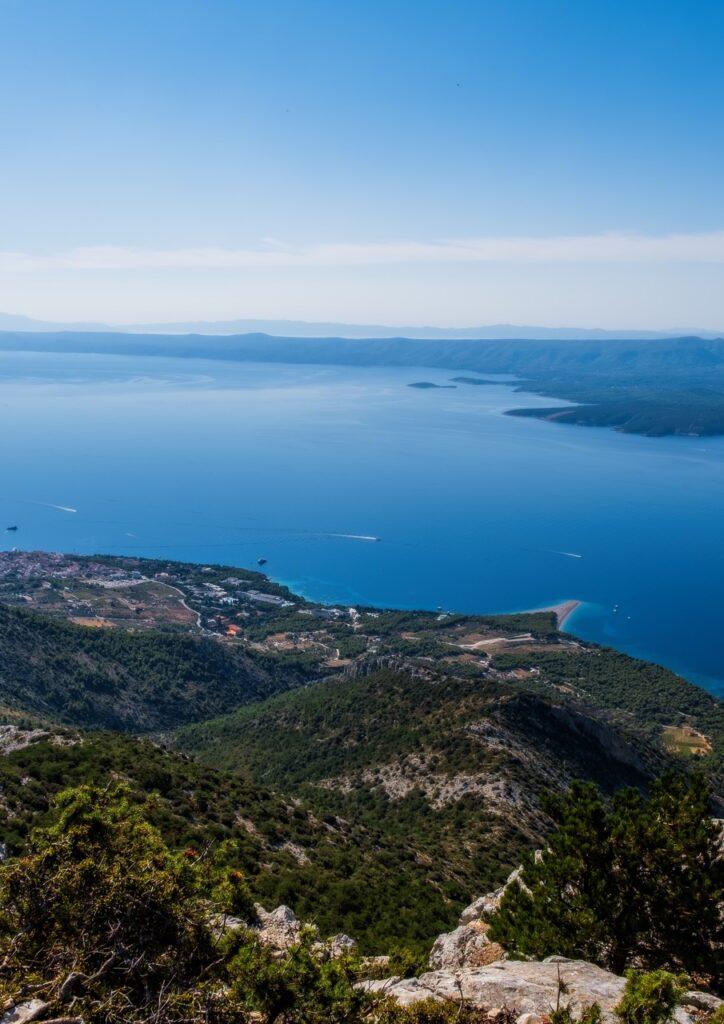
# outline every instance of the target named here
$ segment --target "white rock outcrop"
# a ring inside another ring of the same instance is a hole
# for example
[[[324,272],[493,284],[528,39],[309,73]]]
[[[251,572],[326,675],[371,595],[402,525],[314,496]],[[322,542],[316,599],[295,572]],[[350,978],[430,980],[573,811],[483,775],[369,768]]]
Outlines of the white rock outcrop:
[[[336,957],[351,953],[357,946],[356,940],[343,933],[339,933],[331,937],[321,944],[322,948],[332,957]]]
[[[300,941],[302,930],[302,924],[291,909],[287,905],[282,905],[270,912],[265,910],[259,903],[255,907],[258,923],[253,929],[257,934],[262,943],[278,950],[286,950]]]
[[[48,1007],[48,1003],[39,999],[31,999],[29,1001],[17,1004],[5,1011],[0,1019],[0,1024],[29,1024],[34,1021],[45,1012]]]
[[[576,1016],[595,1002],[600,1005],[604,1021],[613,1023],[616,1019],[613,1011],[620,999],[626,983],[626,979],[586,962],[553,957],[540,962],[501,960],[483,967],[432,971],[412,979],[393,979],[366,983],[370,990],[388,995],[404,1006],[432,997],[439,1000],[461,1002],[487,1012],[505,1007],[519,1016],[525,1014],[545,1015],[556,1007],[559,996],[559,981],[567,990],[561,998]],[[691,1024],[692,1018],[680,1008],[675,1015],[678,1024]]]
[[[459,926],[451,932],[442,934],[435,940],[429,958],[429,965],[432,970],[448,969],[453,970],[481,966],[501,958],[503,954],[502,948],[488,939],[484,922],[474,921]]]
[[[477,898],[461,912],[458,927],[452,931],[438,936],[432,948],[429,959],[429,965],[432,970],[449,969],[453,970],[483,966],[504,957],[506,952],[499,945],[490,942],[487,936],[486,919],[499,908],[501,900],[510,886],[517,885],[524,887],[522,876],[522,867],[518,867],[508,877],[505,883],[496,890]]]
[[[256,904],[257,925],[251,927],[261,942],[279,952],[284,952],[300,942],[305,926],[288,906],[282,905],[270,912],[265,910],[260,904]],[[319,939],[313,943],[313,949],[330,957],[338,957],[351,952],[358,945],[354,939],[342,932],[323,940]],[[312,934],[316,933],[316,928],[311,928]]]
[[[461,926],[485,919],[498,910],[503,897],[508,888],[515,884],[527,891],[523,878],[523,869],[522,864],[512,872],[501,887],[476,899],[462,911],[459,921]],[[537,861],[542,857],[542,851],[536,851],[535,856]]]

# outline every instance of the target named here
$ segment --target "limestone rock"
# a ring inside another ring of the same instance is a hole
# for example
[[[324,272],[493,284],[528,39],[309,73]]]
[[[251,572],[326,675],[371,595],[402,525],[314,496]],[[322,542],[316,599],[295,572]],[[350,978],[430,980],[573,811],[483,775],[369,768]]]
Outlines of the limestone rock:
[[[278,950],[286,950],[300,941],[302,929],[302,924],[289,907],[282,905],[270,912],[266,911],[260,904],[256,904],[255,909],[259,923],[255,929],[261,942]]]
[[[432,998],[439,998],[429,989],[423,986],[418,978],[403,979],[397,976],[384,979],[364,982],[359,986],[369,992],[392,998],[402,1006],[406,1007],[425,999]]]
[[[498,902],[498,893],[502,893],[502,888],[492,893],[479,897],[463,910],[459,919],[459,924],[462,926],[481,920],[495,909],[495,903]]]
[[[520,865],[508,877],[504,885],[497,889],[476,899],[461,914],[459,924],[464,925],[485,919],[499,909],[501,901],[506,891],[511,885],[516,884],[525,888],[522,877],[523,869]],[[537,858],[541,851],[536,851]]]
[[[339,933],[326,940],[324,947],[331,957],[336,957],[351,953],[356,948],[357,944],[355,940],[349,936],[343,933]]]
[[[5,1012],[0,1019],[0,1024],[26,1024],[37,1019],[46,1009],[48,1004],[42,1000],[38,999],[33,999],[26,1002],[18,1004]]]
[[[460,926],[449,933],[442,934],[435,940],[429,958],[429,967],[434,970],[446,969],[451,970],[478,967],[500,959],[503,954],[502,948],[497,944],[491,943],[486,933],[486,927],[483,922],[476,921]]]
[[[389,979],[385,981],[368,983],[371,990],[385,993],[405,1006],[430,997],[442,1000],[462,1001],[471,1006],[486,1011],[496,1008],[506,1008],[518,1015],[528,1014],[545,1015],[556,1007],[559,979],[566,985],[565,1003],[569,1004],[574,1016],[579,1016],[584,1008],[596,1002],[601,1006],[604,1021],[612,1023],[616,1020],[613,1012],[624,990],[625,979],[584,961],[574,961],[556,957],[543,962],[499,961],[480,968],[432,971],[414,979]],[[677,1024],[691,1024],[692,1018],[679,1008],[676,1015]]]
[[[724,1000],[716,996],[709,993],[696,991],[687,991],[681,1000],[681,1004],[684,1008],[689,1007],[712,1013],[724,1005]]]
[[[370,956],[362,957],[360,962],[362,968],[368,976],[383,975],[385,971],[389,971],[390,959],[390,955],[378,955],[376,956]]]

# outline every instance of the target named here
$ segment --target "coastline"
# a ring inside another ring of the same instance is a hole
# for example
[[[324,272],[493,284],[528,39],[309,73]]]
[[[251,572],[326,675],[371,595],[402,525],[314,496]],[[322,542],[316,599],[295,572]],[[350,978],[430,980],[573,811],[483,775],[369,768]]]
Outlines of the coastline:
[[[551,607],[551,610],[555,612],[556,616],[558,629],[561,630],[566,622],[582,604],[581,600],[573,599]]]
[[[530,614],[537,612],[553,612],[556,616],[556,622],[558,630],[562,630],[565,623],[583,603],[580,599],[571,599],[554,604],[540,607],[525,609],[516,614]],[[515,614],[515,613],[508,612],[503,614]]]
[[[518,609],[503,611],[479,611],[460,613],[473,617],[508,616],[541,612],[555,612],[557,629],[561,630],[566,621],[585,603],[578,599],[568,599],[556,603],[532,608]],[[357,604],[361,606],[375,608],[383,610],[392,610],[386,605],[371,603],[364,599],[358,600],[352,600],[349,596],[338,601],[333,601],[328,598],[319,599],[306,592],[302,581],[274,578],[267,573],[259,573],[270,582],[285,587],[293,593],[310,602],[331,606],[336,605]],[[422,609],[415,607],[399,609],[396,605],[393,610],[423,611],[432,609]]]

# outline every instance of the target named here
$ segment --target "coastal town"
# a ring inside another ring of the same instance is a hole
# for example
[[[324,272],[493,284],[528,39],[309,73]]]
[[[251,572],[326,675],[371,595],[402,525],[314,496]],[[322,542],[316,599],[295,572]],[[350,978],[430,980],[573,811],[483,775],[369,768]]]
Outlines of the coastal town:
[[[70,555],[15,550],[0,552],[0,602],[48,615],[61,617],[83,628],[175,632],[207,637],[280,658],[293,659],[312,676],[323,676],[371,658],[401,657],[415,661],[420,668],[443,661],[448,669],[498,676],[529,676],[536,669],[496,669],[495,656],[509,648],[542,650],[563,645],[579,648],[578,642],[557,630],[574,602],[555,609],[511,616],[466,616],[443,612],[409,612],[323,604],[305,600],[256,570],[128,557]]]

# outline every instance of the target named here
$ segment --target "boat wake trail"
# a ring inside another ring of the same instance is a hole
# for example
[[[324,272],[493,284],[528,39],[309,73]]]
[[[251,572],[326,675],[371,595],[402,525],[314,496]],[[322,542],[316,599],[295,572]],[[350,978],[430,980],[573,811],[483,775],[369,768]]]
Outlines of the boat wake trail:
[[[0,499],[4,502],[12,502],[24,505],[30,505],[52,509],[68,513],[77,513],[78,510],[74,507],[45,502],[28,499],[17,499],[8,498],[4,499]]]
[[[381,538],[376,536],[368,535],[362,535],[339,533],[326,533],[324,536],[335,538],[355,540],[369,542],[379,542]]]

